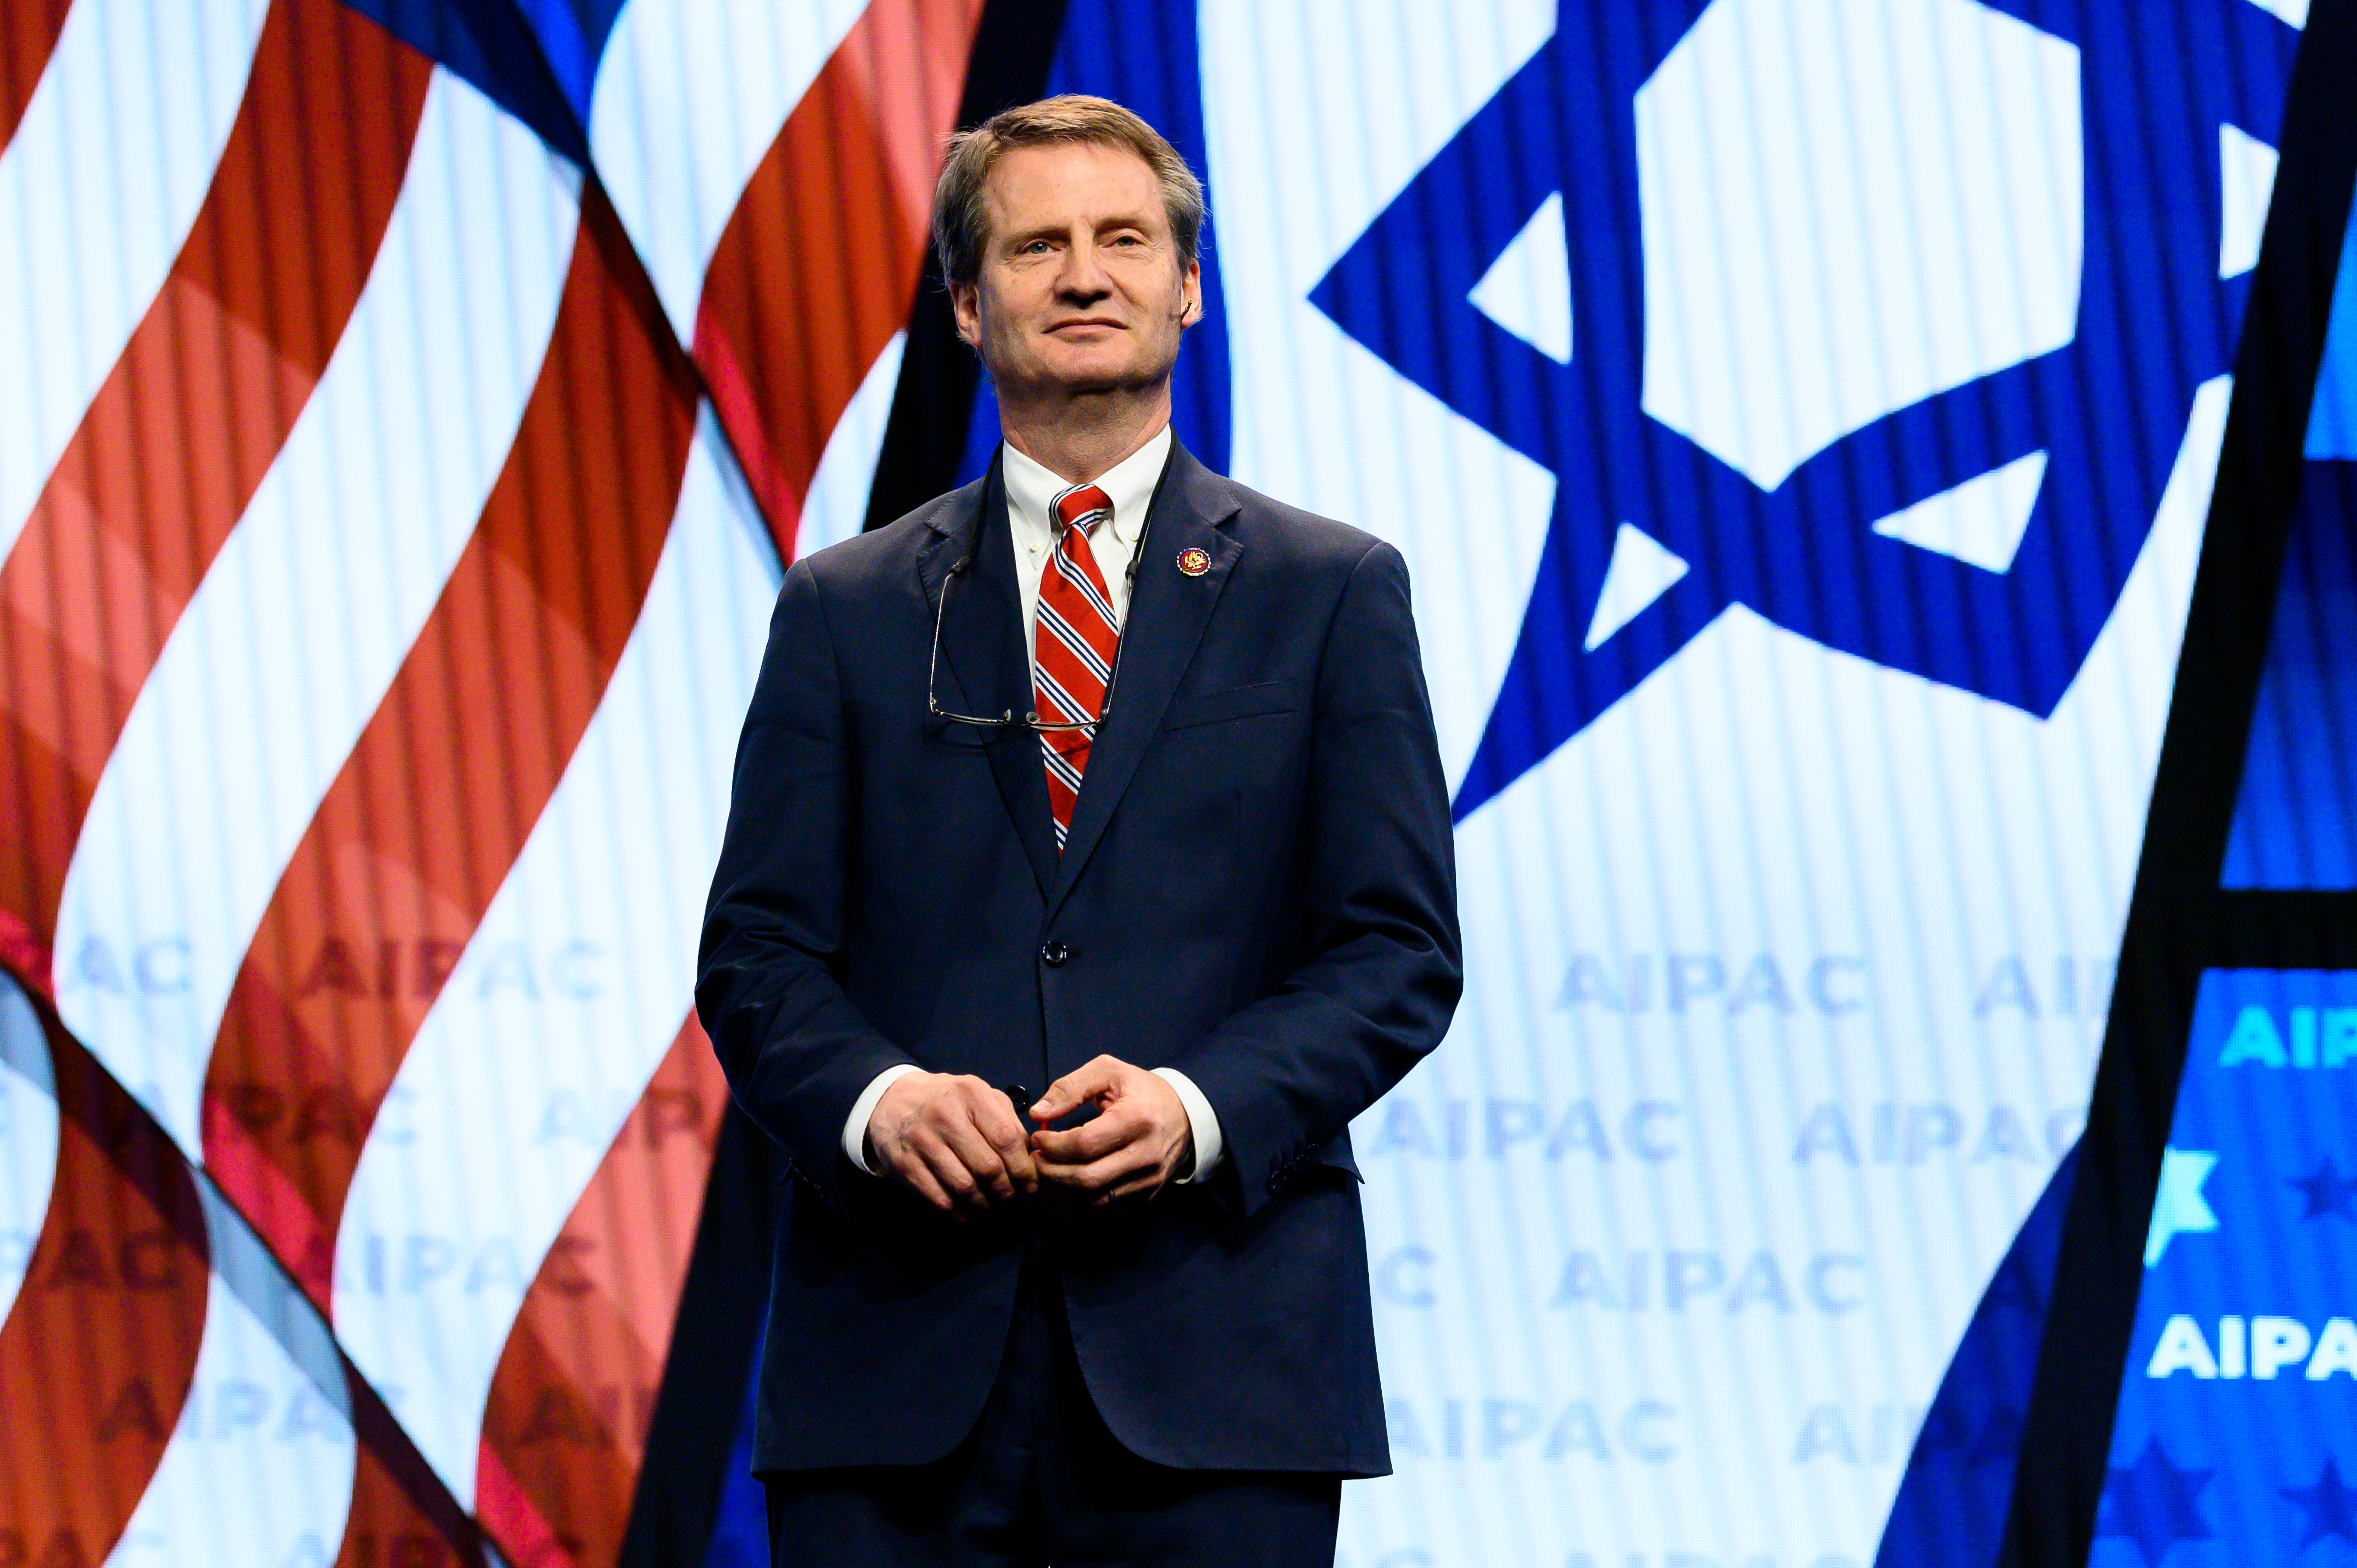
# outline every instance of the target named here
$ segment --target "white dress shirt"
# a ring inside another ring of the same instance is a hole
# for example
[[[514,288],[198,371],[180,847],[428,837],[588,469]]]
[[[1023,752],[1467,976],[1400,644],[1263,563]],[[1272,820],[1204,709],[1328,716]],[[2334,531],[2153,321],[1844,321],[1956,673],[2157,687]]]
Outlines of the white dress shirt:
[[[1089,547],[1104,580],[1116,618],[1125,618],[1129,596],[1129,572],[1146,522],[1153,495],[1166,465],[1173,435],[1167,425],[1149,441],[1094,481],[1111,501],[1114,517],[1090,531]],[[1071,483],[1010,446],[1002,446],[1002,471],[1017,560],[1025,644],[1036,665],[1036,616],[1041,579],[1058,532],[1051,514],[1054,500]],[[1177,1179],[1188,1182],[1210,1175],[1223,1155],[1223,1138],[1215,1112],[1196,1084],[1176,1069],[1157,1068],[1153,1072],[1168,1082],[1186,1109],[1196,1156],[1191,1173]],[[869,1083],[854,1104],[844,1129],[842,1145],[847,1157],[861,1170],[877,1175],[866,1159],[866,1134],[876,1107],[892,1082],[920,1069],[904,1064],[886,1069]]]

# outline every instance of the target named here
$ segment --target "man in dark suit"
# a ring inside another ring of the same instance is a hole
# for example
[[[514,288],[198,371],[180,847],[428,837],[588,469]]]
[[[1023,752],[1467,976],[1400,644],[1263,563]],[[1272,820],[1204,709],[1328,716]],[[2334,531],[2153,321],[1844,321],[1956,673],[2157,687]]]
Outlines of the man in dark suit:
[[[778,1564],[1330,1564],[1341,1478],[1389,1471],[1350,1123],[1440,1040],[1461,988],[1449,813],[1399,554],[1371,536],[1275,502],[1209,472],[1170,436],[1170,378],[1183,330],[1200,316],[1200,187],[1146,123],[1104,100],[1063,98],[1009,111],[952,144],[933,220],[960,326],[996,381],[1006,443],[986,478],[789,571],[737,761],[732,811],[705,929],[697,1004],[740,1105],[788,1152],[794,1184],[777,1242],[754,1461],[767,1486]],[[1026,1125],[1008,1087],[1045,1083]]]

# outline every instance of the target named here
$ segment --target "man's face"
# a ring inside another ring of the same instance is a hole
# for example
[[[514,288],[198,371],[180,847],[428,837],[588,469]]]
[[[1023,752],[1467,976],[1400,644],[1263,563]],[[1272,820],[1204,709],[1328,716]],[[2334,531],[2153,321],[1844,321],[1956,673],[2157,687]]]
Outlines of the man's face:
[[[989,233],[975,283],[952,285],[960,335],[977,349],[1005,396],[1024,393],[1117,392],[1144,388],[1169,376],[1183,330],[1200,315],[1200,266],[1179,261],[1158,183],[1146,163],[1125,149],[1086,144],[1049,144],[1008,150],[993,166],[984,190]]]

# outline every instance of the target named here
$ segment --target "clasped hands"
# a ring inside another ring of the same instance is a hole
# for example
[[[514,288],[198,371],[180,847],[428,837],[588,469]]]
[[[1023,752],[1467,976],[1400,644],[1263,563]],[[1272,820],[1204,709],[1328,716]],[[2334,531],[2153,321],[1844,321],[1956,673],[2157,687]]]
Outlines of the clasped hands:
[[[1026,1129],[1006,1093],[974,1076],[913,1072],[889,1084],[870,1117],[866,1135],[871,1165],[937,1210],[963,1219],[1042,1191],[1089,1208],[1150,1195],[1193,1168],[1192,1129],[1177,1091],[1162,1077],[1109,1056],[1101,1056],[1050,1085],[1030,1110],[1038,1127]],[[1100,1114],[1080,1126],[1062,1131],[1047,1126],[1085,1104],[1095,1104]]]

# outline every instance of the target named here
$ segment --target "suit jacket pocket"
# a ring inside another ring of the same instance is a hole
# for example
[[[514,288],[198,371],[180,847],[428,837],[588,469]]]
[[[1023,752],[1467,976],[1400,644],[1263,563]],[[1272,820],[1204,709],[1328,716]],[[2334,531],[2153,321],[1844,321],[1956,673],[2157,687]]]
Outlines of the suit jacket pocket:
[[[1292,679],[1255,683],[1187,696],[1173,702],[1163,725],[1166,732],[1243,718],[1293,712],[1297,706],[1298,682]]]

